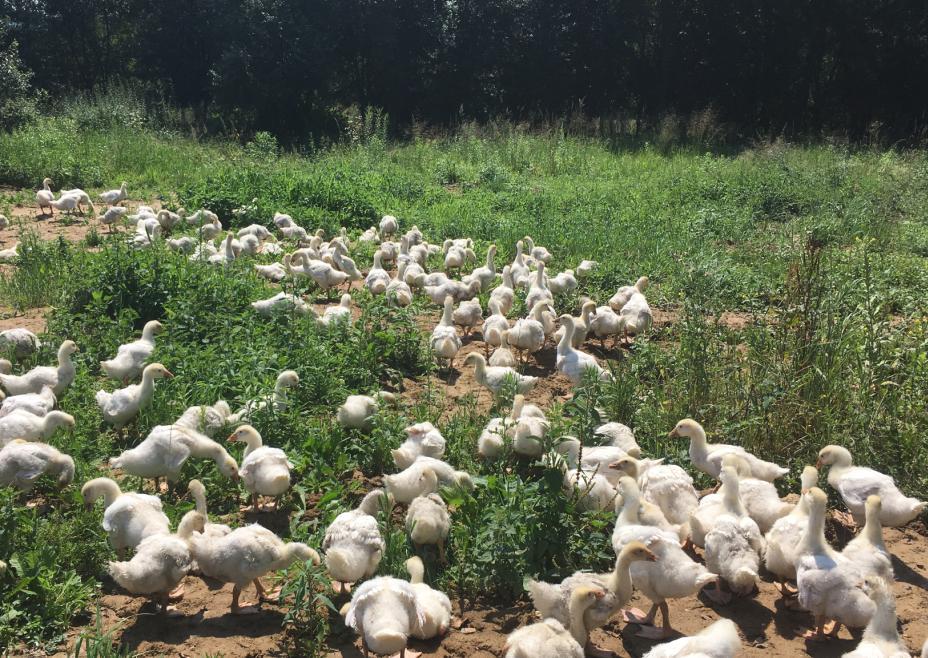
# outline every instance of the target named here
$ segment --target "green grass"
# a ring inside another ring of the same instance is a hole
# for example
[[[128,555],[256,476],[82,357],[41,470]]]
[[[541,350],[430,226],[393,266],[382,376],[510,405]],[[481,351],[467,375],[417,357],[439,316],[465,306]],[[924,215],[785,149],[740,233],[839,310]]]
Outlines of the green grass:
[[[550,411],[558,430],[588,438],[596,406],[633,428],[645,451],[685,465],[685,445],[666,439],[667,431],[684,415],[701,419],[712,437],[733,441],[794,469],[784,489],[825,443],[847,444],[859,461],[893,474],[908,493],[928,498],[928,418],[922,409],[928,390],[928,326],[922,318],[928,285],[928,159],[923,152],[853,152],[826,146],[767,145],[730,155],[659,151],[646,145],[617,153],[598,143],[562,135],[525,135],[511,130],[395,145],[376,142],[305,155],[279,154],[267,139],[248,145],[199,143],[177,136],[128,128],[80,132],[73,121],[58,118],[0,137],[0,184],[35,187],[44,176],[94,192],[126,180],[134,199],[161,196],[169,206],[210,207],[228,222],[233,208],[249,205],[235,223],[268,223],[274,211],[290,212],[306,227],[360,231],[389,211],[407,228],[416,223],[431,241],[468,234],[483,251],[492,240],[500,246],[500,263],[511,259],[515,241],[528,233],[554,253],[556,271],[592,258],[603,264],[582,291],[600,302],[644,272],[653,280],[649,301],[672,319],[615,364],[616,379]],[[80,345],[78,379],[60,401],[78,426],[53,442],[78,460],[77,484],[97,474],[96,467],[125,446],[103,426],[92,396],[102,383],[98,363],[150,319],[161,319],[166,327],[155,356],[177,375],[161,385],[129,441],[178,416],[187,403],[240,402],[271,387],[277,371],[294,367],[302,377],[293,410],[255,419],[267,442],[285,448],[296,465],[290,536],[318,546],[327,523],[361,496],[355,470],[372,477],[390,468],[389,449],[398,445],[407,422],[439,419],[445,406],[440,388],[383,415],[369,437],[337,428],[332,412],[347,394],[400,386],[404,377],[420,378],[432,368],[413,317],[427,305],[392,310],[358,292],[363,318],[350,330],[323,330],[298,317],[257,321],[247,303],[274,293],[240,261],[227,271],[192,264],[166,251],[131,252],[101,233],[99,254],[64,244],[31,242],[19,268],[0,275],[0,304],[22,308],[53,305],[44,351],[27,364],[51,362],[57,341],[68,336]],[[439,424],[448,441],[448,461],[479,476],[475,492],[445,491],[456,509],[447,567],[430,571],[454,599],[470,600],[480,592],[504,602],[519,596],[523,575],[557,576],[610,563],[609,514],[580,513],[573,498],[560,492],[558,471],[536,465],[483,464],[475,456],[476,437],[489,415],[463,399]],[[94,592],[109,554],[97,515],[80,511],[74,487],[58,494],[45,486],[50,508],[28,512],[10,495],[2,500],[18,521],[0,527],[0,560],[16,554],[42,586],[29,592],[0,587],[0,603],[18,617],[0,616],[0,642],[52,643]],[[294,595],[291,636],[295,652],[312,653],[337,622],[322,591],[323,573],[297,566],[288,591]],[[215,515],[233,513],[240,494],[208,464],[187,465],[184,476],[204,479]],[[390,543],[381,571],[400,574],[410,550],[401,530],[384,520]],[[559,312],[578,312],[577,295],[557,300]],[[50,564],[77,579],[41,580]],[[168,501],[174,521],[190,505]],[[11,569],[0,585],[25,576]],[[729,323],[725,313],[737,312],[743,323]],[[39,552],[34,537],[52,537]],[[113,648],[104,634],[99,654]]]

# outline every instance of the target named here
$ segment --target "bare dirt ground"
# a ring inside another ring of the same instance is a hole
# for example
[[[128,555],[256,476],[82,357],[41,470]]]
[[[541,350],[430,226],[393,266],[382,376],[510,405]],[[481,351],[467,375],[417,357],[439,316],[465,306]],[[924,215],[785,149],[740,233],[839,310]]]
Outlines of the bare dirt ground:
[[[143,655],[251,657],[285,655],[290,644],[282,624],[284,611],[276,605],[264,604],[259,615],[237,616],[230,615],[231,585],[220,586],[191,576],[185,580],[186,596],[177,608],[186,616],[175,619],[162,619],[144,599],[127,596],[107,582],[99,601],[104,629],[112,631],[114,639]],[[835,658],[853,649],[857,641],[845,628],[837,639],[819,643],[803,640],[802,635],[813,623],[808,613],[785,609],[772,582],[763,581],[756,595],[719,606],[700,596],[670,602],[671,618],[676,629],[687,635],[693,635],[722,616],[736,621],[743,639],[742,656],[794,656],[806,654],[819,658]],[[501,606],[482,601],[462,611],[455,600],[455,615],[463,621],[460,630],[452,630],[440,641],[411,641],[409,647],[435,658],[501,658],[507,633],[536,620],[529,602]],[[895,585],[900,631],[910,650],[917,653],[928,634],[928,619],[923,611],[928,607],[928,575],[925,527],[885,530],[886,545],[894,557]],[[594,633],[594,641],[622,656],[640,657],[656,643],[636,636],[639,627],[616,621]],[[327,658],[359,658],[362,654],[359,639],[333,619],[333,634],[327,647]],[[842,544],[853,535],[848,529],[833,522],[828,530],[831,539]],[[636,592],[632,604],[646,610],[649,602]],[[72,648],[76,636],[93,625],[72,631],[67,645]]]
[[[49,308],[37,308],[29,309],[20,314],[13,309],[8,307],[0,306],[0,331],[20,327],[28,329],[34,333],[39,334],[44,332],[46,328],[46,323],[45,316]]]

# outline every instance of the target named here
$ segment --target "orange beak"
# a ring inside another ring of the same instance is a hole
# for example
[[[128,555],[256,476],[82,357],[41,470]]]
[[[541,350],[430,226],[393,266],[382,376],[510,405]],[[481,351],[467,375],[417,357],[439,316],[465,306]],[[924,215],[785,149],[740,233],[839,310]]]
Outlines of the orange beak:
[[[164,376],[166,378],[173,378],[174,376],[170,371],[166,370],[165,369]]]
[[[648,552],[648,555],[647,560],[652,562],[656,562],[658,558],[657,557],[653,552]]]
[[[668,435],[670,437],[678,437],[679,435],[676,428],[675,428],[669,432]]]
[[[236,439],[236,436],[233,432],[227,439],[227,442],[234,442],[238,439]]]
[[[821,468],[822,464],[822,461],[820,457],[819,457],[816,462],[815,467],[817,468]]]

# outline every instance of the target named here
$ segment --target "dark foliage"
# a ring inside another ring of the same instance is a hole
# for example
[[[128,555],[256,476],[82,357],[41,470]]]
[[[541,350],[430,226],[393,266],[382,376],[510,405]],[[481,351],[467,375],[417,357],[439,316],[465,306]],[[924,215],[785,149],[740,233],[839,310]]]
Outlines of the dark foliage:
[[[855,138],[921,136],[928,106],[928,88],[923,84],[928,62],[928,4],[906,0],[840,0],[836,3],[633,0],[554,2],[547,0],[376,1],[372,0],[2,0],[2,13],[9,17],[25,64],[35,72],[35,85],[56,95],[132,79],[190,109],[198,128],[234,133],[269,130],[289,142],[305,142],[344,132],[342,107],[380,107],[392,118],[394,131],[407,129],[418,121],[439,125],[504,116],[518,120],[568,115],[609,118],[611,130],[692,134],[679,122],[666,123],[669,115],[693,122],[708,117],[730,135],[837,133]]]

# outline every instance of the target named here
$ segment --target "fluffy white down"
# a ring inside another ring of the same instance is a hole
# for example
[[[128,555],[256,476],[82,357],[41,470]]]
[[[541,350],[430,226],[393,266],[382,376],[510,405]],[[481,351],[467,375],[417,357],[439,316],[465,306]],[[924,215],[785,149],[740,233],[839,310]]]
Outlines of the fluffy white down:
[[[429,544],[437,544],[447,538],[450,531],[450,519],[447,506],[438,494],[433,494],[417,497],[410,503],[405,520],[406,529],[414,543],[418,545]]]
[[[734,658],[742,646],[736,624],[728,619],[720,619],[709,626],[693,637],[684,637],[653,647],[643,658]]]
[[[74,471],[74,463],[71,457],[44,443],[13,441],[0,450],[0,486],[13,486],[22,491],[31,491],[37,479],[47,472],[52,475],[57,475],[59,485],[63,486],[73,481]]]
[[[114,579],[121,587],[134,594],[147,594],[167,592],[175,588],[191,568],[192,560],[187,543],[174,535],[160,534],[147,537],[138,545],[135,555],[127,562],[110,562],[109,569]]]
[[[262,446],[251,451],[243,458],[239,471],[244,486],[249,492],[267,496],[279,496],[288,490],[290,486],[290,469],[294,467],[283,451],[277,448]]]
[[[558,621],[554,619],[546,619],[540,622],[513,631],[507,638],[505,658],[585,658],[584,650],[565,627]]]
[[[57,406],[57,400],[52,390],[48,387],[43,387],[41,393],[30,393],[9,397],[0,402],[0,419],[16,411],[23,411],[36,416],[45,416]]]
[[[225,536],[218,538],[195,534],[190,541],[192,554],[203,574],[207,576],[223,582],[230,582],[241,587],[271,571],[283,568],[296,559],[311,559],[317,563],[318,557],[313,550],[303,544],[295,543],[285,543],[271,531],[257,524],[252,524],[234,530]]]
[[[345,624],[361,634],[370,650],[380,654],[392,654],[403,650],[414,629],[423,625],[425,620],[424,612],[418,602],[414,589],[408,582],[390,577],[378,577],[364,583],[355,591],[345,616]]]
[[[162,504],[158,497],[145,494],[128,492],[119,496],[104,512],[102,526],[107,533],[113,549],[135,548],[148,536],[170,533],[169,519],[162,510]]]
[[[376,518],[372,516],[362,509],[358,508],[340,514],[335,518],[326,531],[322,546],[328,570],[334,580],[351,583],[373,575],[378,568],[385,546]]]

